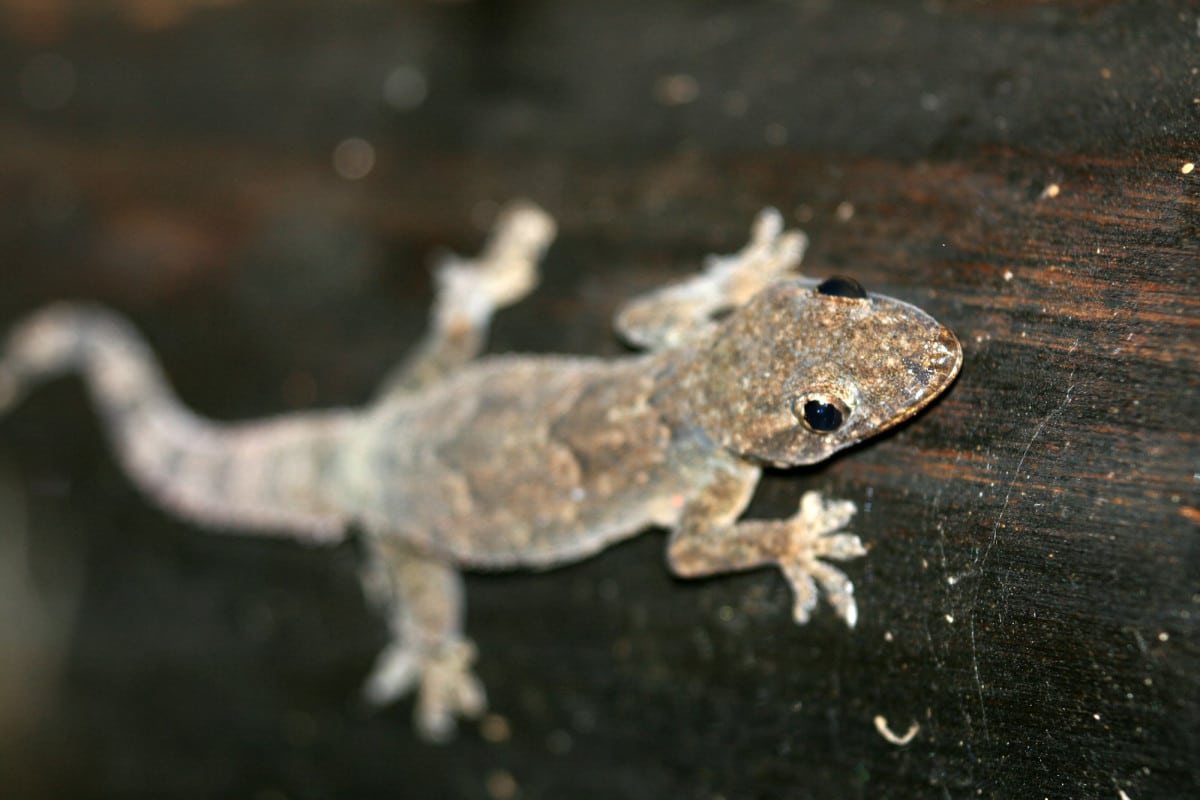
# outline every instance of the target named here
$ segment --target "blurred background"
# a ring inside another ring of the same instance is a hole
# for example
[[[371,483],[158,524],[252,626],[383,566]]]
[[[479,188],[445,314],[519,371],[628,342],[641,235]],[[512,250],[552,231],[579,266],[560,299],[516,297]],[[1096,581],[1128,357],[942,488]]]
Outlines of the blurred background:
[[[136,320],[188,405],[220,420],[367,401],[376,382],[421,332],[430,295],[428,266],[444,249],[474,253],[501,203],[523,195],[545,206],[561,223],[538,293],[496,319],[492,349],[622,355],[608,322],[620,300],[694,270],[705,253],[740,249],[756,211],[772,204],[811,236],[807,273],[851,273],[868,287],[921,305],[960,334],[968,359],[954,392],[914,424],[831,464],[766,480],[753,513],[788,515],[804,487],[856,500],[871,557],[851,567],[864,617],[851,635],[825,610],[804,630],[790,624],[786,587],[767,572],[687,585],[666,574],[659,534],[644,536],[584,564],[540,575],[471,576],[467,631],[477,639],[494,713],[441,748],[414,739],[409,701],[372,714],[357,703],[358,688],[386,635],[358,589],[356,541],[325,550],[204,533],[149,506],[116,467],[78,381],[53,382],[0,422],[0,789],[4,798],[463,798],[1180,797],[1200,794],[1200,659],[1196,645],[1198,341],[1200,24],[1195,3],[752,0],[741,2],[526,0],[0,0],[0,326],[63,296],[106,302]],[[889,744],[872,725],[878,714],[897,732],[921,724],[911,746]]]

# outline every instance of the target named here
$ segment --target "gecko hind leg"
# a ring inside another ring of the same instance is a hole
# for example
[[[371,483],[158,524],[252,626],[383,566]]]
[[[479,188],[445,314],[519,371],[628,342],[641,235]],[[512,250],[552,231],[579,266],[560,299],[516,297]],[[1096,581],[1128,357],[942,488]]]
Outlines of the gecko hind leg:
[[[501,209],[481,254],[472,259],[450,254],[443,256],[435,268],[436,295],[431,313],[429,330],[411,354],[383,383],[382,395],[414,391],[437,382],[478,355],[484,346],[491,319],[497,310],[516,303],[528,295],[538,284],[538,263],[556,235],[556,224],[546,211],[527,201],[516,201]]]
[[[742,306],[763,288],[784,278],[797,277],[793,271],[800,263],[807,245],[807,237],[800,230],[784,230],[784,219],[776,209],[767,207],[755,219],[750,240],[742,250],[730,255],[711,255],[706,258],[703,273],[631,299],[619,310],[614,322],[615,329],[629,343],[640,348],[656,350],[674,346],[703,334],[721,313]]]
[[[454,734],[457,717],[478,717],[486,708],[486,694],[471,668],[477,652],[473,643],[462,635],[463,593],[460,574],[443,562],[420,555],[397,541],[370,537],[370,552],[362,576],[365,592],[387,615],[391,641],[380,653],[363,689],[366,700],[374,706],[384,705],[415,689],[417,694],[414,721],[418,733],[427,741],[444,742]]]

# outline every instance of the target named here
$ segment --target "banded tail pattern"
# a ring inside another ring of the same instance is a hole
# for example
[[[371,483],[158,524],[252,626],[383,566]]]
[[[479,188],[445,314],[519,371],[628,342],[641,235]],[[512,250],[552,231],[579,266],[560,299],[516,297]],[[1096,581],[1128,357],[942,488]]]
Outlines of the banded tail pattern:
[[[355,417],[350,411],[336,411],[296,414],[244,424],[220,424],[194,414],[179,402],[146,343],[125,319],[100,307],[60,302],[35,313],[13,329],[0,360],[0,414],[4,413],[40,380],[75,371],[83,375],[121,464],[140,488],[165,507],[204,525],[268,531],[308,539],[328,540],[341,537],[348,518],[335,499],[337,450]]]

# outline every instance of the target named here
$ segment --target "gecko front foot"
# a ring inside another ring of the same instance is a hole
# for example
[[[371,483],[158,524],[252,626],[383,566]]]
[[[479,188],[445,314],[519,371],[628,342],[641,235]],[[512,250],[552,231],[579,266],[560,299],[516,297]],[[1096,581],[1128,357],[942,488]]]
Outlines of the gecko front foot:
[[[769,207],[762,210],[755,219],[749,243],[739,252],[731,255],[711,255],[705,259],[705,270],[699,280],[708,281],[718,288],[723,303],[730,307],[738,307],[745,304],[753,295],[799,266],[808,244],[806,235],[800,230],[784,230],[784,219],[778,210]]]
[[[721,314],[741,306],[762,289],[784,278],[800,264],[807,245],[807,237],[799,230],[784,230],[784,219],[776,209],[766,208],[756,218],[749,243],[739,252],[729,255],[711,255],[705,259],[704,269],[700,274],[633,299],[624,305],[614,322],[618,331],[630,344],[655,350],[678,346],[688,339],[696,339],[713,328],[714,322]]]
[[[466,639],[443,644],[431,652],[421,652],[416,648],[395,641],[380,654],[364,688],[365,697],[372,705],[383,705],[405,694],[415,686],[418,690],[414,722],[421,736],[429,741],[442,742],[453,736],[457,717],[477,718],[486,708],[486,697],[482,684],[470,668],[476,657],[475,645]]]
[[[504,208],[499,215],[483,252],[474,258],[464,258],[451,254],[444,255],[436,270],[438,292],[434,314],[437,326],[449,332],[460,326],[477,326],[486,324],[495,310],[514,304],[529,294],[536,286],[539,278],[538,264],[542,255],[554,237],[556,230],[555,222],[546,212],[529,202],[517,201]]]
[[[867,553],[858,536],[841,531],[856,511],[853,501],[824,500],[819,492],[811,491],[803,495],[798,513],[785,523],[792,529],[787,551],[776,560],[793,590],[794,596],[793,616],[798,625],[807,623],[818,601],[818,585],[823,589],[829,603],[851,628],[857,622],[857,608],[853,594],[854,586],[846,574],[823,559],[842,561],[863,556]]]

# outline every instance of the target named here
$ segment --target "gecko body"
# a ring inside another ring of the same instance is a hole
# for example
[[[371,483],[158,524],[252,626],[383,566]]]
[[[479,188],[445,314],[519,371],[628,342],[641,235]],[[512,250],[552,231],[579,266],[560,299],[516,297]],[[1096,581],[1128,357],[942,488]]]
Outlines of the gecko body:
[[[793,619],[807,622],[821,588],[836,612],[852,626],[857,616],[852,583],[831,563],[865,554],[858,537],[842,531],[855,505],[806,493],[792,519],[739,521],[765,466],[814,464],[917,413],[951,383],[961,364],[961,348],[950,331],[913,305],[866,292],[849,278],[815,282],[794,274],[806,242],[799,232],[785,232],[777,212],[762,212],[747,247],[733,256],[711,257],[703,274],[633,300],[617,316],[618,331],[648,353],[616,359],[508,355],[478,358],[493,311],[517,301],[536,286],[538,261],[555,233],[552,219],[527,203],[503,212],[483,253],[476,260],[452,259],[441,265],[430,333],[367,408],[314,412],[241,425],[216,424],[192,414],[174,397],[145,344],[124,320],[105,309],[69,304],[50,306],[14,328],[0,364],[0,410],[41,377],[76,369],[84,374],[123,466],[151,496],[180,515],[213,527],[335,542],[355,523],[365,532],[364,586],[387,615],[392,636],[366,683],[367,697],[382,703],[417,689],[416,723],[422,736],[436,741],[452,734],[456,717],[477,715],[485,708],[484,691],[471,670],[475,649],[463,633],[461,570],[544,568],[572,562],[654,525],[670,530],[667,563],[680,576],[700,576],[774,565],[794,589]]]

